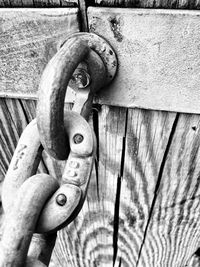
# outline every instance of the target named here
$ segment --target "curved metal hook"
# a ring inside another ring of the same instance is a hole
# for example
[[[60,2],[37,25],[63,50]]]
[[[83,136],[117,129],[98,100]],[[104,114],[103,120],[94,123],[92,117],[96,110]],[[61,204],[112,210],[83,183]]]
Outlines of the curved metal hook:
[[[67,159],[69,152],[69,146],[68,139],[64,130],[63,112],[65,96],[68,84],[72,76],[72,75],[79,63],[86,62],[88,67],[91,78],[90,91],[92,95],[101,88],[109,83],[113,79],[116,72],[117,64],[116,56],[113,50],[107,42],[102,38],[94,34],[84,33],[76,33],[67,37],[59,50],[51,60],[50,60],[45,69],[42,76],[39,88],[39,99],[37,107],[37,121],[41,139],[44,148],[53,158],[62,160]]]

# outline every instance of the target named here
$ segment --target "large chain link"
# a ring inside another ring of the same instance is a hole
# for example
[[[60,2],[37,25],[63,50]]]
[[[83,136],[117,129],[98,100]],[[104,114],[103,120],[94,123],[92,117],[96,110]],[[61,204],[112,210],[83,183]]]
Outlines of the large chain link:
[[[51,254],[56,238],[56,231],[70,223],[78,214],[84,202],[94,162],[96,147],[95,136],[87,121],[91,110],[94,93],[113,79],[116,69],[116,59],[114,51],[103,39],[96,35],[90,34],[77,33],[68,37],[54,57],[50,60],[43,73],[40,84],[36,119],[31,122],[22,133],[5,178],[2,193],[2,201],[5,214],[5,221],[0,252],[0,266],[48,266]],[[42,155],[43,149],[55,159],[67,160],[60,184],[52,176],[45,174],[36,174]],[[73,73],[75,88],[77,90],[75,103],[72,111],[65,110],[64,103],[66,90]]]

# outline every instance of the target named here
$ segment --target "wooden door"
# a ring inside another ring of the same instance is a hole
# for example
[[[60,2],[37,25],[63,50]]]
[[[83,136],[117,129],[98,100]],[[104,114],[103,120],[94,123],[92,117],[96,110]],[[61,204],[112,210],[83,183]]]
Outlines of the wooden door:
[[[199,115],[161,111],[103,105],[96,105],[91,120],[97,139],[98,146],[96,163],[93,172],[86,201],[78,217],[67,227],[59,232],[55,249],[52,258],[51,266],[106,266],[141,267],[146,266],[175,267],[200,266],[199,253],[199,221],[200,214],[199,203],[200,185],[199,187],[200,163],[199,159],[200,153],[200,119]],[[21,132],[30,120],[35,117],[36,100],[15,99],[11,97],[0,98],[0,121],[1,125],[0,166],[1,182],[4,177]],[[19,1],[0,1],[1,7],[78,7],[80,11],[79,21],[81,30],[88,30],[87,11],[88,6],[108,7],[151,8],[168,8],[199,9],[199,1],[155,1],[151,0],[147,1],[99,1]],[[40,167],[41,171],[50,173],[59,178],[62,172],[63,163],[50,160],[46,155]],[[9,58],[12,51],[7,49],[7,54],[0,54],[2,62],[5,57]],[[46,61],[53,55],[46,51]]]

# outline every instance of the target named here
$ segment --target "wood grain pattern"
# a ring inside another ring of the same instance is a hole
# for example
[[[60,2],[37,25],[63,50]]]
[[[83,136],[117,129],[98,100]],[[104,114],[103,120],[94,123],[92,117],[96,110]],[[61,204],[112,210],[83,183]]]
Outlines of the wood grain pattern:
[[[123,177],[121,185],[120,210],[119,217],[118,257],[123,266],[137,266],[140,250],[142,245],[146,227],[151,213],[151,209],[156,188],[159,179],[160,171],[165,155],[167,149],[168,141],[174,125],[176,117],[175,113],[140,110],[137,109],[133,110],[130,109],[128,113],[126,141]]]
[[[166,161],[164,165],[161,182],[159,188],[152,216],[148,226],[148,230],[144,240],[144,243],[138,266],[176,266],[178,267],[185,266],[193,253],[198,249],[200,239],[199,230],[200,204],[199,200],[200,190],[199,180],[200,168],[199,160],[200,152],[200,141],[199,137],[200,131],[199,116],[191,115],[181,114],[179,118]],[[153,251],[152,254],[151,247]]]
[[[105,90],[100,93],[97,99],[98,103],[111,105],[181,112],[200,113],[200,109],[198,84],[200,77],[200,62],[199,58],[200,32],[199,11],[136,9],[123,9],[93,8],[89,7],[88,12],[90,31],[102,36],[110,42],[117,54],[119,63],[118,73],[113,83]],[[59,38],[64,38],[68,32],[79,30],[77,9],[52,9],[47,11],[18,9],[14,11],[0,10],[0,14],[3,20],[2,25],[3,31],[0,41],[2,67],[0,72],[2,79],[0,83],[0,96],[31,98],[37,98],[37,92],[39,80],[44,67],[55,52]],[[67,102],[73,102],[74,94],[67,89]],[[82,16],[86,17],[86,12],[82,11]],[[9,22],[13,20],[16,26]],[[122,92],[121,87],[127,88]],[[10,43],[6,48],[5,43]],[[85,10],[84,4],[81,10]]]
[[[0,82],[0,96],[20,97],[22,96],[29,99],[34,96],[35,99],[38,88],[40,79],[44,68],[53,55],[56,53],[58,45],[68,34],[79,31],[78,12],[78,8],[57,8],[55,9],[0,9],[1,32],[0,33],[0,61],[1,65],[0,72],[1,77]]]
[[[0,0],[0,7],[38,7],[36,8],[41,7],[74,7],[78,5],[78,0],[60,0],[62,1],[56,0],[10,0]]]
[[[190,1],[192,0],[136,0],[109,0],[95,0],[95,4],[96,6],[113,7],[122,7],[149,8],[159,8],[178,9],[180,8],[185,9],[199,9],[200,7],[200,1],[198,0]]]
[[[138,249],[142,241],[145,226],[148,216],[156,181],[158,170],[153,159],[161,160],[159,157],[165,148],[168,140],[165,134],[170,132],[171,126],[174,119],[174,114],[152,111],[129,110],[128,114],[127,129],[125,132],[126,122],[126,110],[118,108],[109,108],[105,106],[99,114],[99,126],[95,129],[99,128],[99,157],[98,180],[95,172],[93,174],[86,203],[77,220],[66,229],[60,232],[56,247],[52,261],[55,266],[66,266],[62,263],[67,263],[71,266],[81,266],[83,263],[100,266],[104,264],[109,266],[113,261],[113,244],[115,244],[115,253],[119,250],[115,259],[116,264],[121,262],[127,266],[131,266],[136,261],[137,257]],[[21,123],[25,126],[28,119],[34,118],[35,108],[35,101],[22,100],[20,106],[18,100],[6,99],[1,99],[1,114],[4,114],[3,126],[2,129],[6,130],[7,134],[2,136],[2,140],[6,138],[10,140],[6,145],[11,154],[10,148],[14,147],[13,140],[17,138],[17,128],[19,132],[22,127],[18,118],[21,118]],[[182,123],[179,127],[182,131],[173,142],[177,146],[181,140],[186,140],[184,156],[187,157],[188,153],[188,149],[194,150],[193,155],[196,159],[191,170],[191,174],[197,162],[198,156],[197,152],[199,143],[198,132],[198,123],[199,116],[182,115]],[[120,178],[121,170],[123,142],[126,131],[126,148],[123,179]],[[147,177],[151,177],[151,183],[148,184],[146,197],[149,197],[148,201],[143,202],[145,199],[143,191],[145,187],[145,176],[141,171],[143,170]],[[151,245],[152,241],[147,243],[149,255],[149,247],[154,250],[155,248],[161,249],[163,245]],[[137,205],[138,202],[134,193],[140,193],[141,203]],[[188,257],[193,253],[197,246],[196,244],[192,251],[188,251]],[[113,240],[115,230],[118,236],[118,240]],[[116,191],[120,197],[120,203],[116,200]],[[85,251],[83,255],[83,244],[87,244]],[[117,216],[117,208],[120,204],[119,215]],[[127,255],[133,255],[132,258],[127,260]],[[9,116],[8,108],[13,111]],[[120,181],[121,181],[121,193],[119,194]],[[195,206],[198,209],[198,197]],[[142,206],[143,212],[137,207]],[[155,150],[158,156],[154,158]],[[169,160],[174,153],[169,154]],[[11,117],[15,118],[16,115],[16,120],[12,121]],[[178,164],[178,160],[179,156],[175,156]],[[119,226],[115,225],[119,219]],[[176,146],[173,151],[178,151]],[[168,182],[168,190],[171,184]],[[149,135],[154,137],[149,139]],[[171,160],[175,165],[175,160]],[[133,181],[133,177],[138,178]],[[136,227],[131,227],[133,223]],[[149,257],[151,262],[153,257]],[[149,140],[153,139],[152,144]],[[179,162],[185,162],[184,159]],[[142,162],[142,168],[139,163]],[[191,199],[190,205],[193,203]],[[162,142],[159,141],[161,137]],[[138,248],[135,247],[137,243]],[[193,146],[190,145],[194,142]]]
[[[126,109],[103,107],[99,117],[99,157],[98,180],[94,171],[86,202],[83,209],[78,217],[67,229],[60,232],[52,261],[52,266],[64,266],[64,262],[72,266],[82,266],[83,262],[92,266],[104,264],[109,266],[113,260],[113,247],[114,241],[113,236],[117,221],[116,198],[117,187],[121,184],[118,238],[117,242],[118,252],[115,262],[121,262],[126,266],[132,266],[136,262],[148,217],[156,182],[159,166],[155,164],[161,161],[161,155],[165,149],[171,127],[174,120],[174,114],[149,111],[129,110],[126,135],[126,150],[124,163],[123,180],[119,175],[121,171],[121,160],[123,148],[123,139],[125,135]],[[173,140],[172,149],[168,157],[167,169],[162,175],[170,173],[161,184],[162,192],[157,201],[160,215],[156,211],[151,225],[153,234],[149,233],[140,258],[154,266],[156,261],[163,260],[163,266],[168,266],[167,254],[172,263],[176,262],[170,254],[172,250],[165,246],[170,226],[165,223],[182,212],[185,204],[188,211],[183,214],[188,217],[187,221],[183,218],[182,228],[178,226],[178,216],[171,229],[178,233],[174,237],[182,237],[186,231],[187,237],[182,239],[182,245],[187,258],[193,254],[198,246],[198,231],[194,231],[195,238],[191,240],[193,230],[198,228],[198,176],[198,172],[199,116],[190,115],[180,115],[176,136]],[[1,136],[2,140],[10,140],[5,144],[7,156],[3,155],[4,159],[13,153],[11,149],[14,145],[12,141],[18,138],[17,132],[25,126],[28,118],[34,117],[35,109],[35,102],[23,100],[19,106],[19,101],[9,99],[1,99],[1,114],[4,114],[3,127],[7,133]],[[184,240],[188,238],[188,245],[194,242],[191,246],[191,251],[186,250]],[[157,228],[157,216],[161,216],[161,226]],[[170,177],[174,178],[174,183],[180,185],[174,189]],[[171,198],[174,194],[177,199],[170,204]],[[190,173],[186,180],[181,181],[185,174]],[[157,258],[153,257],[155,249],[158,249]],[[187,201],[183,198],[189,189]],[[87,244],[86,249],[83,255],[83,244]],[[184,193],[178,200],[181,188]],[[178,208],[167,209],[171,204]],[[178,183],[176,179],[177,169],[179,174]],[[188,187],[189,182],[193,183],[192,188]],[[181,258],[177,249],[177,258]],[[174,239],[173,248],[177,247]],[[174,166],[182,163],[185,166]],[[175,201],[183,204],[175,205]],[[190,221],[188,228],[184,226]],[[10,116],[8,110],[13,110]],[[168,191],[168,198],[164,198]],[[11,116],[17,119],[12,121]],[[196,159],[191,167],[191,162]],[[162,209],[159,205],[163,202]],[[146,180],[149,186],[145,185]],[[170,170],[174,170],[171,175]],[[180,161],[178,159],[183,155]],[[160,252],[163,247],[164,251]]]
[[[97,0],[93,1],[89,0],[64,0],[60,1],[56,0],[14,0],[10,1],[6,0],[1,0],[0,3],[0,7],[52,7],[57,6],[68,7],[72,7],[80,5],[81,6],[85,9],[84,5],[85,6],[90,6],[113,7],[122,7],[145,8],[160,8],[177,9],[181,8],[182,9],[199,9],[200,7],[200,1],[198,0],[193,1],[187,0],[136,0],[138,1],[132,0]]]
[[[59,232],[57,241],[50,267],[79,266],[112,266],[115,261],[115,267],[135,267],[140,252],[138,266],[179,267],[196,267],[200,265],[198,256],[192,257],[199,244],[199,235],[198,231],[199,223],[199,187],[198,183],[199,175],[199,116],[181,114],[170,134],[176,115],[165,112],[126,109],[103,106],[99,114],[94,113],[94,127],[98,135],[98,152],[96,166],[93,173],[86,202],[77,219],[66,228]],[[0,99],[0,167],[1,179],[3,179],[21,131],[35,115],[35,100]],[[94,4],[99,5],[142,7],[186,8],[199,9],[199,1],[160,1],[132,1],[96,0]],[[61,177],[62,168],[48,158],[44,168],[54,176]],[[0,6],[29,5],[28,1],[21,1],[16,0],[10,1],[0,1]],[[58,3],[44,0],[37,3],[42,6],[58,4]],[[161,163],[167,145],[168,149],[161,168]],[[166,136],[171,136],[170,145],[166,143],[170,141]],[[93,1],[86,1],[90,6]],[[155,188],[157,193],[154,198]]]

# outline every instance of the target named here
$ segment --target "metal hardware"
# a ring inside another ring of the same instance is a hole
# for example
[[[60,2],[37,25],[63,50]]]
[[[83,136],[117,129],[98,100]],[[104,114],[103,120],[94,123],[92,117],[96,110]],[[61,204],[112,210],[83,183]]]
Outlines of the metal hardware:
[[[104,8],[88,7],[87,11],[88,23],[90,31],[105,38],[111,43],[117,54],[119,63],[118,74],[110,87],[106,90],[99,92],[97,101],[101,104],[138,108],[161,110],[189,113],[200,113],[200,93],[198,85],[200,78],[200,60],[199,56],[200,38],[200,23],[198,10],[177,10],[155,9]]]
[[[17,267],[26,266],[31,262],[37,263],[37,266],[41,266],[48,265],[52,249],[55,242],[55,236],[52,236],[53,242],[47,243],[45,242],[46,247],[42,255],[43,265],[40,261],[36,256],[32,246],[32,248],[27,259],[28,250],[35,228],[39,215],[44,205],[47,200],[56,190],[59,186],[58,182],[52,177],[48,175],[44,174],[39,174],[29,178],[29,179],[24,182],[20,188],[13,204],[12,210],[6,214],[4,225],[4,229],[1,241],[0,252],[0,267],[9,266],[13,266]],[[37,244],[34,241],[34,246],[40,246],[40,238]]]
[[[46,205],[40,217],[37,227],[36,232],[45,233],[51,232],[61,228],[64,223],[68,223],[74,216],[75,208],[78,212],[77,206],[82,206],[93,165],[95,150],[95,141],[93,133],[89,125],[84,118],[75,112],[72,112],[65,110],[65,119],[66,131],[69,137],[71,152],[66,165],[63,175],[65,182],[52,197]],[[42,148],[37,127],[36,120],[33,120],[25,129],[20,138],[16,149],[10,164],[3,184],[2,195],[2,201],[4,210],[7,214],[12,208],[17,192],[24,182],[31,176],[35,174],[41,158]],[[60,209],[61,206],[57,206],[56,197],[61,194],[67,195],[67,203]],[[84,137],[83,143],[78,144],[73,143],[73,136],[79,131]]]
[[[83,141],[84,137],[80,134],[75,134],[73,138],[74,143],[77,144],[81,143]]]
[[[61,206],[64,206],[66,204],[67,200],[67,199],[66,195],[62,194],[58,194],[60,195],[57,195],[56,199],[56,203]]]
[[[87,73],[85,69],[81,68],[77,68],[73,74],[72,78],[71,79],[71,84],[75,83],[73,84],[75,85],[74,87],[79,89],[83,89],[87,87],[87,85],[88,87],[91,81],[91,78],[89,74]]]
[[[78,214],[84,202],[93,166],[96,149],[96,140],[93,132],[85,118],[87,119],[91,110],[94,93],[107,83],[114,77],[108,74],[108,69],[105,65],[109,60],[101,59],[101,52],[99,56],[93,49],[95,49],[94,35],[75,34],[67,39],[55,56],[51,60],[44,71],[40,85],[40,91],[37,112],[37,125],[35,119],[29,124],[21,136],[7,173],[4,183],[2,197],[4,210],[6,211],[7,217],[13,220],[9,227],[13,228],[10,234],[7,226],[4,235],[11,240],[17,232],[17,238],[9,250],[3,250],[3,247],[8,245],[4,239],[2,240],[2,264],[5,264],[7,256],[12,252],[13,258],[8,259],[11,263],[17,262],[16,266],[21,266],[20,264],[25,261],[27,251],[33,232],[51,234],[55,232],[71,222]],[[60,187],[56,183],[48,195],[48,201],[46,204],[47,196],[46,189],[40,184],[49,183],[47,177],[51,177],[45,174],[32,176],[36,173],[43,148],[50,154],[56,158],[63,159],[68,159],[64,170]],[[78,90],[76,98],[77,100],[72,111],[68,111],[64,107],[65,92],[69,81],[74,72],[75,84]],[[22,246],[22,253],[16,261],[17,256],[16,247]],[[31,190],[27,190],[29,196],[23,195],[28,186],[33,187],[34,195]],[[25,227],[24,236],[16,231],[21,231]],[[19,205],[22,197],[25,197],[20,208]],[[78,65],[81,66],[81,70],[75,70]],[[42,183],[38,182],[38,178],[42,178]],[[13,226],[13,222],[19,222],[19,224]],[[38,193],[40,196],[37,203],[36,201]],[[101,51],[105,55],[105,47]],[[43,248],[39,244],[39,252]],[[17,204],[14,204],[17,195]],[[23,212],[16,213],[19,209]],[[41,196],[44,189],[44,197]],[[26,209],[30,207],[30,212]],[[24,225],[28,219],[26,227]],[[29,223],[30,219],[34,222]]]
[[[198,10],[135,9],[129,9],[88,7],[87,12],[89,31],[105,38],[113,47],[117,54],[119,65],[118,73],[114,82],[104,90],[98,93],[94,100],[95,103],[118,106],[180,112],[200,114],[200,92],[198,88],[200,77],[200,59],[199,55],[200,39],[200,23]],[[2,32],[0,43],[3,61],[1,65],[0,96],[4,97],[37,99],[38,82],[45,63],[53,56],[60,41],[66,34],[79,31],[78,20],[78,8],[27,9],[0,9]],[[20,46],[16,46],[16,38],[12,38],[14,31],[16,36],[20,36],[21,44],[27,44],[27,36],[33,36],[37,46],[33,45],[30,38],[30,45],[24,49]],[[75,94],[69,83],[65,101],[72,104],[75,100]],[[42,22],[45,26],[42,31],[38,30]],[[28,33],[24,21],[29,21]],[[13,53],[21,56],[13,58]],[[49,32],[51,32],[51,37],[49,40]],[[22,36],[21,32],[27,33]]]
[[[81,33],[77,33],[68,37],[54,57],[49,62],[44,71],[40,82],[39,91],[39,97],[37,111],[37,120],[41,141],[44,148],[52,157],[62,160],[66,159],[69,153],[69,145],[67,137],[65,133],[63,119],[64,100],[67,87],[68,84],[72,75],[79,63],[83,61],[87,63],[91,79],[90,89],[87,98],[90,97],[100,89],[109,83],[113,79],[116,72],[117,63],[115,54],[112,48],[107,44],[105,40],[95,34]]]
[[[92,130],[89,125],[82,116],[77,113],[72,111],[67,113],[66,109],[64,112],[65,116],[64,123],[65,125],[65,129],[68,134],[70,145],[70,152],[65,168],[63,172],[61,184],[60,188],[56,191],[45,206],[41,215],[38,221],[37,232],[41,233],[45,232],[46,233],[53,232],[60,229],[71,222],[75,218],[79,212],[84,202],[85,197],[87,192],[87,188],[89,183],[94,161],[94,157],[96,152],[96,142],[94,134]],[[73,143],[73,138],[78,129],[79,134],[80,132],[84,138],[82,142],[78,144]],[[63,206],[57,204],[57,199],[60,194],[64,194],[67,198],[67,203]]]
[[[116,54],[114,50],[110,44],[102,37],[94,33],[79,32],[70,35],[62,42],[60,46],[62,47],[63,46],[70,41],[79,38],[84,42],[94,51],[99,55],[104,64],[106,68],[106,76],[105,85],[108,85],[114,78],[116,74],[117,70],[117,59]],[[99,86],[98,84],[97,87],[93,89],[97,92]]]

